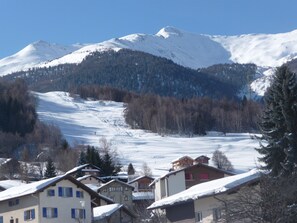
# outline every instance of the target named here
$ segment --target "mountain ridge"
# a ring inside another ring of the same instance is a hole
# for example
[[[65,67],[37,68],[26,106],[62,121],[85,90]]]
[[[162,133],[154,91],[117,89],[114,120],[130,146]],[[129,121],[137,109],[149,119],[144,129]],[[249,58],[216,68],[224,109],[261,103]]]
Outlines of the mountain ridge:
[[[140,51],[167,58],[182,66],[189,67],[194,69],[206,67],[216,64],[225,63],[252,63],[262,67],[276,67],[288,61],[297,57],[297,29],[290,32],[274,34],[248,34],[229,36],[216,35],[196,34],[172,27],[167,26],[161,29],[155,34],[146,34],[138,33],[108,40],[99,43],[82,45],[74,46],[69,46],[71,49],[59,54],[50,54],[50,57],[40,58],[40,57],[35,60],[34,56],[28,55],[32,60],[24,60],[28,65],[21,64],[19,58],[14,59],[21,51],[13,55],[0,60],[0,76],[13,72],[36,67],[42,67],[55,66],[67,63],[79,63],[89,54],[96,51],[103,51],[112,50],[117,51],[124,48]],[[14,63],[14,70],[6,64]],[[69,47],[64,46],[65,49]]]

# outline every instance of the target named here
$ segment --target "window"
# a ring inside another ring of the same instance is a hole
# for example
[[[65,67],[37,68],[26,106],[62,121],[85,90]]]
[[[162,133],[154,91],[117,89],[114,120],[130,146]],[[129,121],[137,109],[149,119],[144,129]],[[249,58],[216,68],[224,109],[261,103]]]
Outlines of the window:
[[[221,219],[221,209],[219,208],[214,208],[213,211],[213,220],[217,221],[217,220]]]
[[[59,197],[73,197],[73,191],[71,187],[60,187],[58,188],[59,192],[58,190],[59,194]]]
[[[200,173],[199,175],[199,179],[202,181],[206,181],[209,180],[209,176],[208,173]]]
[[[35,219],[35,209],[32,209],[24,211],[24,220],[26,221],[30,220]]]
[[[54,196],[55,196],[55,190],[53,189],[48,189],[47,192],[47,196],[51,197]]]
[[[116,186],[114,187],[110,187],[109,190],[110,192],[119,191],[117,192],[122,191],[123,188],[120,186]]]
[[[149,188],[149,184],[147,183],[139,183],[139,184],[138,188],[141,189],[148,189]]]
[[[59,209],[55,208],[44,207],[43,210],[43,217],[46,218],[57,218],[58,216],[58,210]]]
[[[202,212],[196,212],[195,215],[195,222],[202,222]]]
[[[193,180],[194,178],[193,179],[193,174],[191,173],[185,173],[185,179],[188,180]]]
[[[127,195],[124,196],[124,201],[128,201],[129,200]]]
[[[84,196],[83,191],[76,191],[76,197],[79,198],[83,198]]]
[[[75,219],[85,219],[86,217],[85,209],[76,209],[72,208],[71,211],[71,217]]]
[[[8,203],[9,206],[14,206],[19,204],[19,199],[15,199],[13,200],[9,200]]]
[[[3,220],[3,216],[0,216],[0,223],[1,223],[5,222]]]

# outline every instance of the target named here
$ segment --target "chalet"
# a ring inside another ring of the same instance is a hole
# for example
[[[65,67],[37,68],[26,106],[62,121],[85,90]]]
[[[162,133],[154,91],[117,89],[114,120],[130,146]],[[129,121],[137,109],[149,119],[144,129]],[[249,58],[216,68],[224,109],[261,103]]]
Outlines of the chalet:
[[[134,187],[124,182],[114,179],[105,184],[104,184],[96,191],[99,193],[111,199],[116,203],[123,204],[129,207],[131,207],[133,206],[132,197],[132,192],[134,189]]]
[[[97,207],[93,209],[93,223],[120,223],[118,222],[125,223],[131,223],[136,222],[135,220],[137,216],[127,208],[123,205],[119,204],[111,204],[109,205],[108,205]]]
[[[154,202],[154,195],[152,187],[149,186],[154,180],[155,179],[149,176],[140,176],[127,183],[134,187],[134,190],[132,194],[132,198],[135,210],[143,215],[146,211],[147,212],[146,208]]]
[[[252,170],[249,172],[227,177],[203,183],[194,186],[186,190],[181,192],[157,201],[147,208],[150,210],[157,209],[161,209],[165,210],[167,222],[181,222],[185,223],[196,222],[210,223],[215,222],[221,222],[224,210],[224,206],[223,201],[232,197],[242,188],[249,185],[253,185],[260,180],[260,172],[256,170]]]
[[[200,156],[195,159],[194,160],[193,164],[197,164],[200,163],[208,165],[209,163],[210,158],[206,156],[202,155],[203,156]]]
[[[194,162],[194,159],[190,158],[192,157],[187,156],[183,156],[179,158],[174,160],[171,162],[173,170],[176,170],[190,166],[192,166]]]
[[[155,179],[149,176],[140,176],[136,178],[127,183],[134,187],[134,192],[152,192],[152,188],[149,186],[154,180]]]
[[[190,166],[170,172],[155,180],[150,186],[154,187],[155,201],[159,200],[185,190],[197,184],[204,183],[202,182],[210,181],[228,176],[234,175],[233,173],[216,168],[202,163],[198,163],[198,164]]]
[[[69,175],[62,175],[53,178],[47,179],[32,183],[10,188],[0,193],[0,222],[7,222],[14,223],[30,221],[32,223],[52,223],[61,222],[74,223],[82,220],[86,222],[91,222],[92,218],[92,207],[109,204],[112,204],[111,200],[95,192]]]

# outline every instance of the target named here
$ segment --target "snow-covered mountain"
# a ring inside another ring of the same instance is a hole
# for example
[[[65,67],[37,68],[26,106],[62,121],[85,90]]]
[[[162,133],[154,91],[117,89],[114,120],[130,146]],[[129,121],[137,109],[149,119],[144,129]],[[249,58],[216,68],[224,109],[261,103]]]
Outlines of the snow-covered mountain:
[[[251,83],[251,89],[255,90],[256,95],[263,95],[267,87],[270,83],[272,71],[276,67],[292,59],[297,58],[297,30],[286,33],[274,34],[250,34],[235,36],[214,36],[190,33],[171,27],[165,27],[155,34],[133,34],[119,38],[111,39],[100,43],[81,46],[62,47],[57,45],[41,42],[33,43],[14,55],[0,60],[0,76],[33,67],[45,67],[54,66],[67,63],[74,64],[80,63],[88,55],[96,51],[101,52],[111,50],[117,51],[124,48],[149,53],[153,55],[167,58],[182,66],[189,67],[195,69],[221,63],[253,63],[260,67],[257,76],[258,78]]]
[[[196,34],[183,31],[170,27],[162,28],[156,35],[140,34],[134,34],[119,38],[112,39],[98,44],[89,45],[56,60],[46,63],[46,66],[52,66],[65,63],[80,63],[86,56],[95,51],[118,50],[124,48],[141,51],[173,60],[177,64],[195,69],[221,63],[235,62],[238,63],[253,63],[262,67],[274,67],[279,66],[292,59],[297,57],[297,30],[291,32],[278,34],[252,34],[236,36],[215,36]]]
[[[37,41],[25,47],[25,48],[13,55],[0,60],[0,76],[6,75],[17,71],[26,70],[35,66],[41,63],[45,63],[46,61],[50,61],[58,58],[77,50],[83,46],[81,45],[64,46],[56,44],[51,44],[44,41]]]

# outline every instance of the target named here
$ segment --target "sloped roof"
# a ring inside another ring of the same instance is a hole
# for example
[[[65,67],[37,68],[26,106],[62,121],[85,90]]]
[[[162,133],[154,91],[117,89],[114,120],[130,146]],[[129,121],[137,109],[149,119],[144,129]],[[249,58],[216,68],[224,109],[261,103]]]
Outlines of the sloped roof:
[[[12,187],[23,185],[24,185],[26,184],[19,180],[3,180],[1,181],[0,182],[0,189],[5,190],[6,190]]]
[[[10,199],[24,196],[32,194],[37,193],[44,190],[49,187],[54,185],[59,182],[65,179],[69,180],[70,181],[79,187],[86,191],[93,197],[95,197],[104,200],[108,203],[114,203],[109,199],[105,199],[107,198],[97,193],[88,187],[67,174],[63,174],[65,175],[60,175],[55,177],[39,181],[23,185],[14,187],[12,187],[2,192],[0,192],[0,201],[4,201]]]
[[[154,179],[154,178],[149,176],[143,175],[145,176],[140,176],[128,182],[128,184],[134,183],[135,182],[141,179],[146,178],[147,178],[153,181]]]
[[[171,163],[175,163],[176,162],[184,159],[188,159],[194,161],[194,159],[189,156],[185,155],[186,156],[183,156],[173,160],[172,161]]]
[[[86,176],[81,176],[83,177],[76,178],[76,180],[81,181],[90,177],[102,182],[104,181],[99,177],[97,177],[93,175],[84,175]]]
[[[75,167],[72,169],[66,172],[65,175],[71,175],[77,173],[79,171],[84,169],[85,168],[90,166],[91,167],[97,171],[98,171],[98,172],[102,170],[98,167],[94,165],[90,164],[84,164],[76,167]]]
[[[112,180],[104,184],[98,188],[98,191],[105,187],[106,187],[115,182],[116,182],[123,185],[131,188],[133,189],[135,188],[131,185],[116,179],[115,179],[113,180]]]
[[[155,202],[147,209],[165,208],[172,205],[179,204],[195,200],[203,197],[215,195],[216,194],[225,193],[246,184],[259,180],[261,173],[258,169],[254,169],[246,173],[236,175],[218,179],[203,183],[193,186],[186,190]]]
[[[123,205],[121,204],[115,203],[117,204],[113,204],[101,206],[94,208],[93,209],[93,214],[94,220],[100,220],[110,216],[115,212],[120,209]]]

